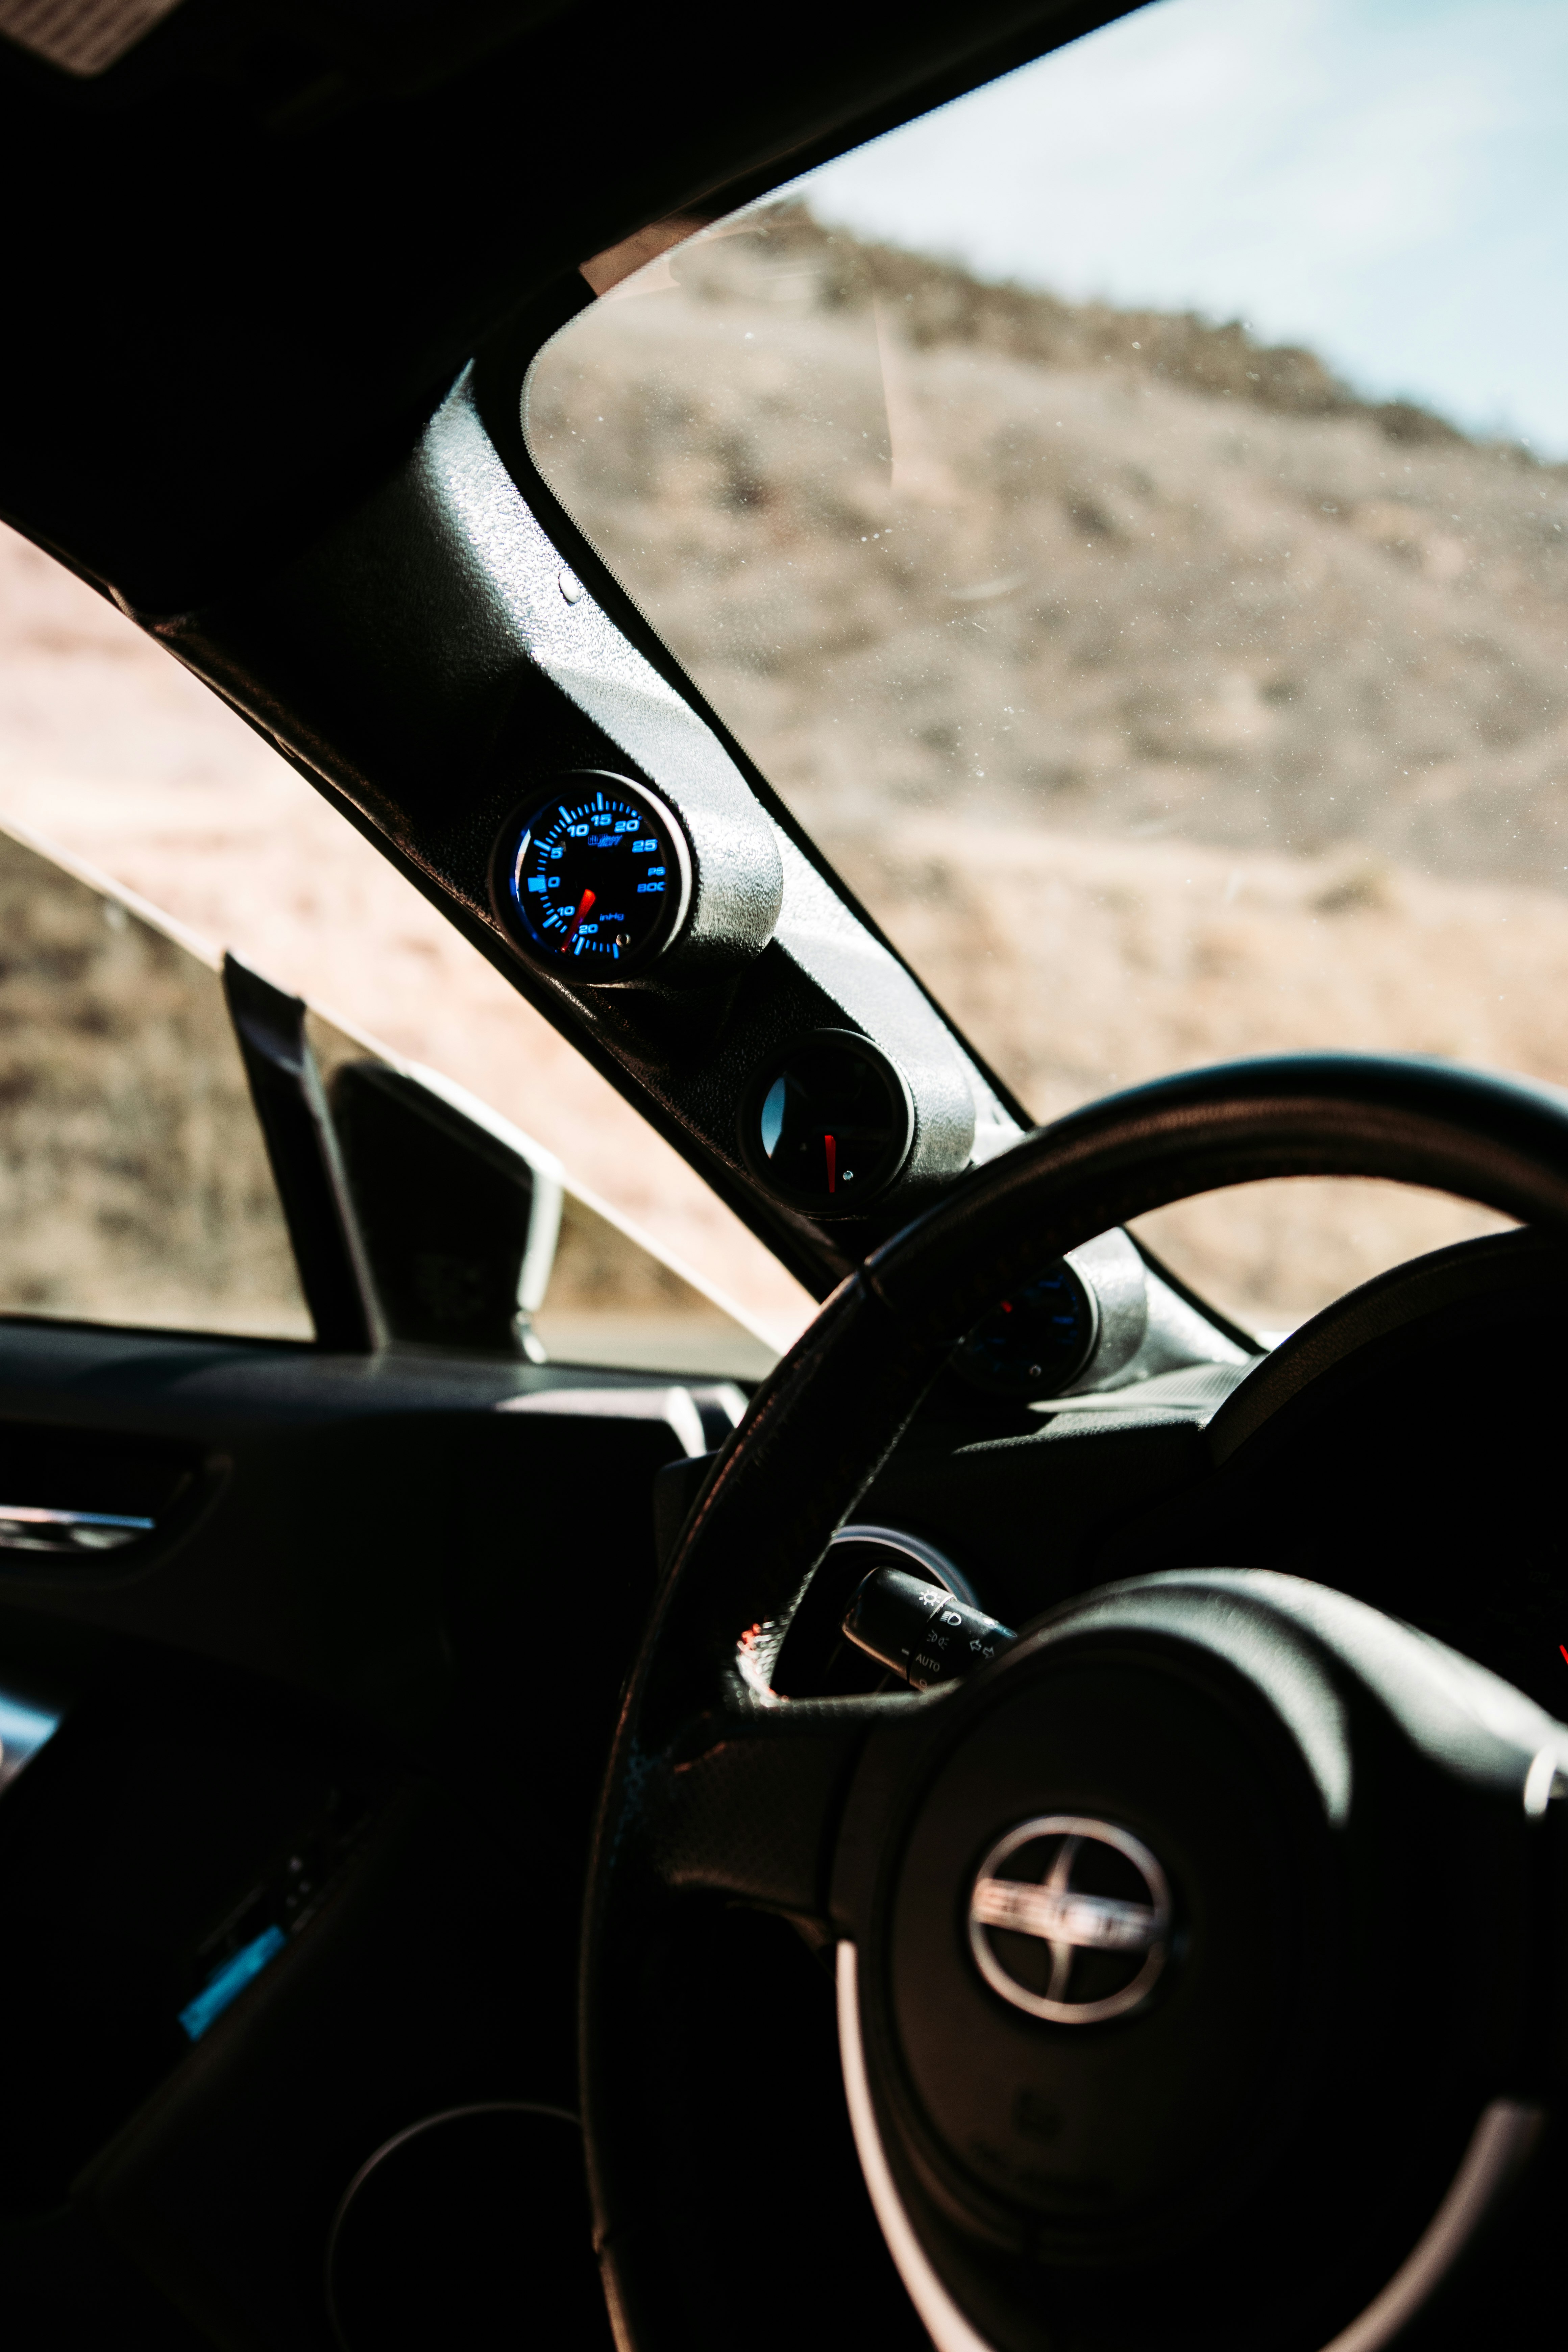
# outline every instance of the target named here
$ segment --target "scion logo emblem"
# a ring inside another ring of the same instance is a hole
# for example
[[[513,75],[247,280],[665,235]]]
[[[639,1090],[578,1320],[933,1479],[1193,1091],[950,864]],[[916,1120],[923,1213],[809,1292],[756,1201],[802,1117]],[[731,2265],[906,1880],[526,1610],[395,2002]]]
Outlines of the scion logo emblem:
[[[1168,1884],[1159,1863],[1142,1842],[1125,1831],[1099,1820],[1053,1815],[1029,1820],[1008,1832],[988,1853],[976,1876],[969,1904],[969,1936],[975,1960],[987,1983],[1013,2005],[1037,2017],[1065,2024],[1088,2024],[1124,2014],[1147,1998],[1163,1969],[1170,1948],[1171,1902]]]

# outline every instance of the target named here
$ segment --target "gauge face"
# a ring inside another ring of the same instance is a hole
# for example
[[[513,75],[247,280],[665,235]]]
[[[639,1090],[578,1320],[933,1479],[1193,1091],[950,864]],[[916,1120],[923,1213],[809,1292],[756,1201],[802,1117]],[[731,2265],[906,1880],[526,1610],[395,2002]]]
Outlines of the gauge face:
[[[667,946],[684,919],[690,895],[690,859],[683,834],[670,813],[649,792],[617,777],[588,773],[563,778],[552,795],[531,805],[508,827],[498,848],[496,887],[497,906],[514,940],[537,960],[588,981],[615,980],[647,964]]]
[[[1094,1347],[1099,1319],[1095,1301],[1084,1283],[1064,1261],[1057,1261],[1028,1283],[1016,1289],[966,1335],[954,1353],[953,1363],[969,1380],[991,1391],[1025,1401],[1058,1394],[1082,1369]]]
[[[825,1032],[803,1041],[752,1088],[742,1121],[742,1139],[748,1163],[768,1188],[793,1204],[823,1215],[853,1215],[887,1186],[904,1165],[913,1138],[913,1117],[907,1087],[898,1070],[868,1041],[847,1033]]]

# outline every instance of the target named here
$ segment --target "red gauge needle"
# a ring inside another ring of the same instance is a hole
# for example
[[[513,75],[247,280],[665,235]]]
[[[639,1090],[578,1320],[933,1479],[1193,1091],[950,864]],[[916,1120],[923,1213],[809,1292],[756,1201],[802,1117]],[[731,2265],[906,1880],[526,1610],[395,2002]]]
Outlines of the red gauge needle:
[[[830,1133],[824,1137],[826,1154],[827,1189],[830,1194],[836,1192],[837,1160],[836,1139]]]
[[[596,902],[596,894],[590,889],[585,891],[566,934],[566,944],[570,944],[586,916]]]

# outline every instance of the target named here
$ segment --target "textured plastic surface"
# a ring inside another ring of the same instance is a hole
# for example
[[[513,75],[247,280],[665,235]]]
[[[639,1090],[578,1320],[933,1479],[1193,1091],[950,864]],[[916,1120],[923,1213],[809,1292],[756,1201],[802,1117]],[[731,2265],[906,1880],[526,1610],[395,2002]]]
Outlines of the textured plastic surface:
[[[587,593],[568,605],[560,592],[561,555],[524,501],[479,419],[467,373],[434,415],[413,454],[360,512],[267,588],[168,629],[180,656],[238,704],[261,714],[283,744],[453,920],[652,1120],[820,1294],[873,1239],[967,1164],[987,1083],[909,971],[774,824],[716,732]],[[526,794],[557,772],[605,769],[647,785],[679,813],[695,860],[693,902],[676,947],[636,985],[599,990],[519,958],[493,912],[490,858],[499,835]],[[798,1212],[763,1199],[744,1171],[736,1129],[741,1102],[758,1071],[799,1036],[827,1028],[870,1036],[902,1073],[913,1099],[916,1129],[900,1181],[871,1220],[851,1220],[836,1240]],[[272,705],[267,680],[282,670],[302,677],[287,710]],[[360,593],[368,567],[379,583],[374,606]]]
[[[894,1567],[874,1570],[858,1590],[842,1626],[847,1637],[915,1689],[923,1690],[956,1680],[1010,1648],[1017,1638],[1012,1630],[950,1592]]]

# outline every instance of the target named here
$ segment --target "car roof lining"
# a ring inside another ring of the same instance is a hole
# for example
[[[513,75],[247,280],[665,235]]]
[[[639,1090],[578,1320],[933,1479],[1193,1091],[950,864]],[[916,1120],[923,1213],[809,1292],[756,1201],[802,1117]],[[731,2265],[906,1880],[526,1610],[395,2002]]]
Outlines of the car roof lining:
[[[973,7],[804,5],[776,49],[719,22],[672,35],[668,17],[588,6],[366,10],[346,5],[288,10],[188,0],[109,73],[83,82],[0,42],[0,152],[11,191],[6,314],[15,362],[0,392],[0,510],[13,525],[143,617],[191,611],[285,560],[393,468],[473,351],[594,256],[670,214],[714,214],[1126,10],[1070,0],[979,0]],[[337,61],[338,94],[291,110],[277,93],[311,44]]]

